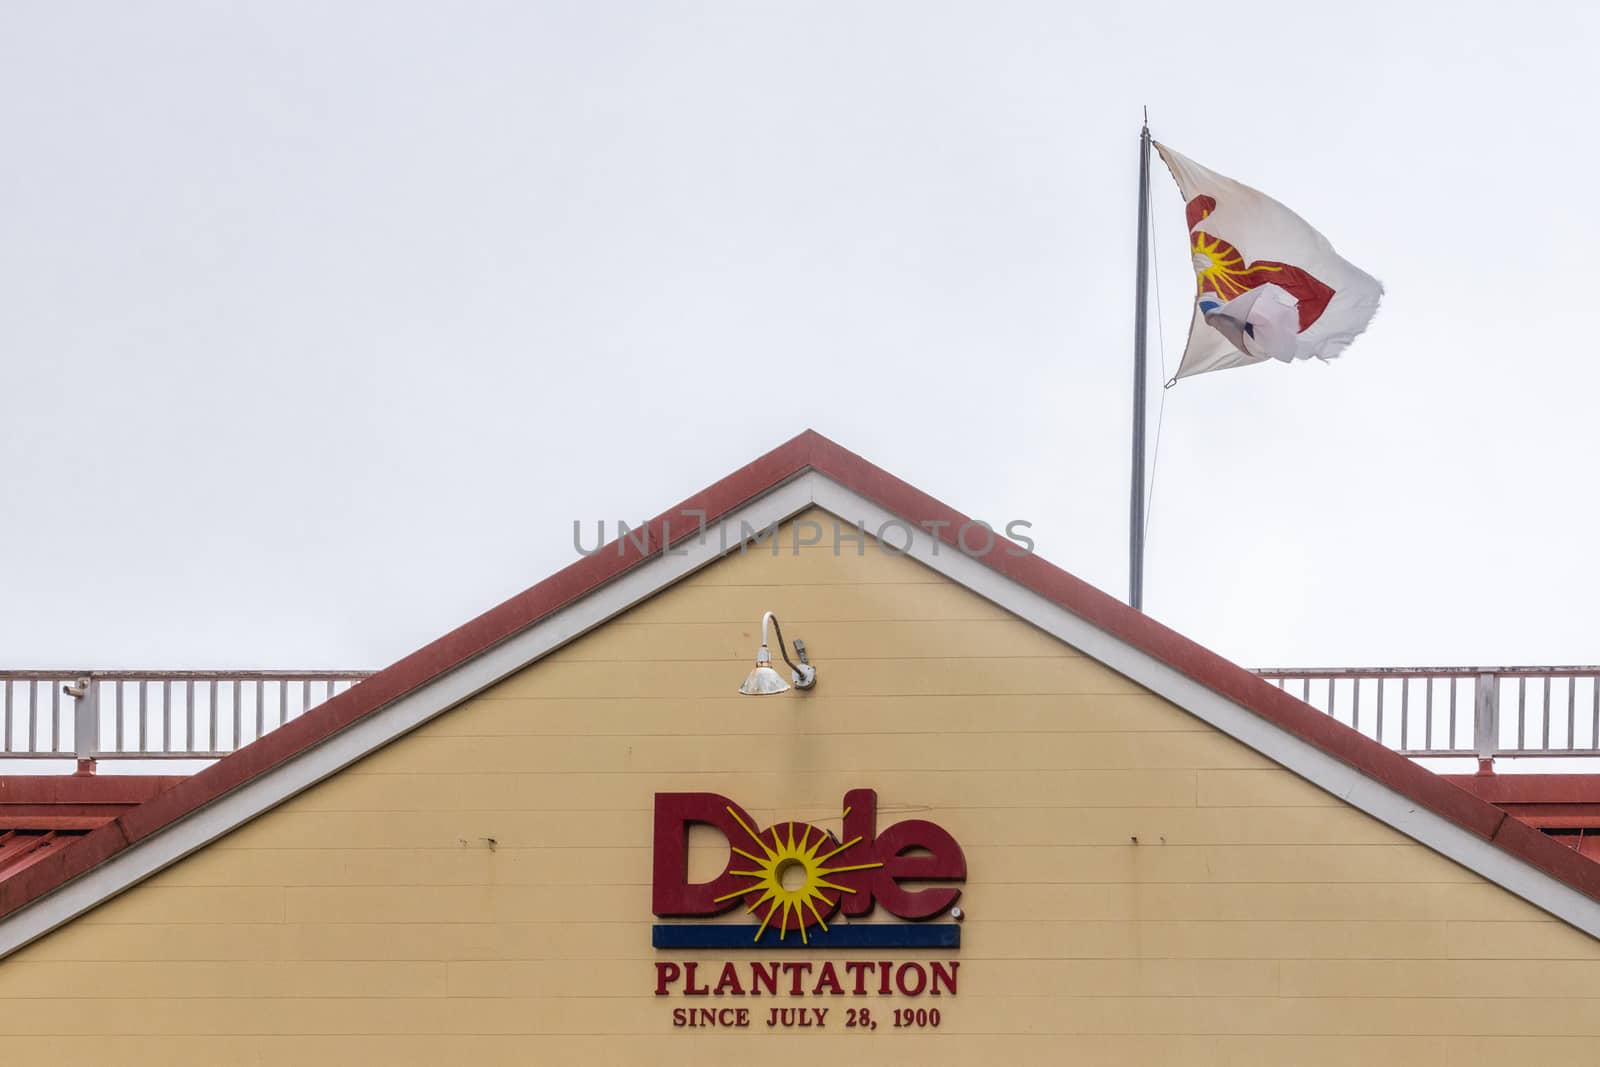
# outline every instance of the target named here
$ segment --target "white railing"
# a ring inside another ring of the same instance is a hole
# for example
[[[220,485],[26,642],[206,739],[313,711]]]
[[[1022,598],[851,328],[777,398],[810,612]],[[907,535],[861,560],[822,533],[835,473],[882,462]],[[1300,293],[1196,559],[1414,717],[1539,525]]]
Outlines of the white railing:
[[[372,673],[367,671],[72,671],[0,670],[0,759],[213,759],[227,754],[344,691]]]
[[[212,759],[224,756],[370,676],[370,671],[48,671],[0,670],[0,759]],[[1600,756],[1600,666],[1544,667],[1348,668],[1261,669],[1255,673],[1309,704],[1405,755],[1420,757]]]
[[[1263,669],[1256,673],[1309,704],[1405,755],[1420,757],[1564,757],[1600,755],[1600,666],[1554,666],[1546,667],[1342,668]]]

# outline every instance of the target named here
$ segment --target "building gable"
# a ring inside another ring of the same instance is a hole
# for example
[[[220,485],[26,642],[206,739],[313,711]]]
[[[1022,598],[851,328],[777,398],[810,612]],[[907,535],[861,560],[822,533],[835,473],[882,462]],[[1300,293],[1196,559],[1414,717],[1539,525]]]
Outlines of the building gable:
[[[1024,552],[966,556],[953,541],[962,517],[815,435],[805,435],[651,524],[645,545],[614,544],[288,726],[0,886],[0,953],[40,940],[0,963],[0,994],[73,1002],[90,990],[148,1005],[107,1025],[181,1034],[204,988],[297,1001],[347,994],[368,1002],[347,1020],[306,1005],[304,1033],[435,1033],[435,1051],[500,1026],[548,1036],[598,1019],[544,999],[633,997],[648,950],[648,842],[637,837],[650,793],[681,789],[726,793],[764,819],[830,820],[848,788],[877,789],[886,811],[933,813],[970,850],[962,960],[997,962],[998,993],[1067,998],[1063,1028],[1101,1017],[1149,1045],[1158,1035],[1132,1019],[1138,997],[1210,997],[1241,1001],[1241,1021],[1214,1024],[1247,1044],[1244,1017],[1276,1017],[1285,1033],[1330,1023],[1347,1004],[1284,1019],[1282,1000],[1380,990],[1368,1026],[1405,1046],[1394,1012],[1436,1008],[1408,997],[1503,997],[1512,977],[1533,995],[1595,996],[1596,865]],[[733,695],[766,608],[812,647],[823,676],[815,692],[757,699]],[[912,537],[908,556],[831,543],[834,521],[878,531],[900,522]],[[646,1054],[647,997],[608,1046],[619,1059]],[[1556,1054],[1587,1023],[1552,1007],[1545,1028]],[[435,1000],[522,999],[514,1018],[480,1003],[450,1020]],[[737,549],[745,532],[789,521],[778,548]],[[974,1011],[973,1018],[1026,1044],[1029,1021]],[[819,525],[823,542],[793,555],[795,518]],[[1491,1027],[1461,1004],[1436,1033]],[[215,1047],[266,1055],[289,1045],[260,1038]],[[221,1034],[270,1023],[243,1004]],[[917,528],[926,517],[945,523],[937,537]],[[1182,1032],[1204,1032],[1209,1005]]]
[[[916,816],[948,828],[966,852],[959,995],[943,999],[939,1033],[875,1035],[932,1062],[965,1061],[998,1043],[1025,1060],[1077,1056],[1091,1062],[1268,1061],[1315,1033],[1325,1055],[1391,1063],[1415,1056],[1419,1040],[1440,1053],[1516,1038],[1518,1051],[1569,1059],[1593,1037],[1593,1017],[1559,998],[1600,993],[1600,943],[1269,759],[1206,721],[923,563],[868,547],[860,557],[824,546],[738,553],[692,573],[243,824],[0,963],[0,1004],[19,1060],[102,1061],[110,1038],[124,1061],[297,1062],[382,1056],[388,1061],[706,1062],[709,1047],[672,1030],[683,997],[656,997],[650,906],[653,795],[662,791],[712,791],[735,799],[765,826],[789,818],[842,832],[840,800],[851,788],[877,789],[885,820]],[[810,647],[822,676],[815,691],[758,699],[735,693],[767,609]],[[718,1054],[797,1062],[832,1053],[809,1041],[797,1045],[712,1045]],[[823,1041],[858,1056],[863,1037],[843,1031],[844,998]],[[763,1026],[703,1040],[767,1041]],[[700,876],[719,845],[695,841]],[[1484,1010],[1498,998],[1516,998],[1516,1012]],[[829,513],[806,508],[797,518],[829,523]],[[899,1001],[871,999],[887,1020]]]

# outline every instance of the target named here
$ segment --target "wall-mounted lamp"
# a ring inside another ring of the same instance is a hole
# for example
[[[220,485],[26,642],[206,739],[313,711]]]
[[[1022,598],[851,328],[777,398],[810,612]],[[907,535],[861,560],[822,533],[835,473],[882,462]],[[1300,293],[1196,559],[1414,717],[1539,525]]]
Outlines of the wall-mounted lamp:
[[[800,661],[798,665],[790,660],[778,620],[770,610],[763,615],[761,643],[756,656],[756,664],[738,690],[744,695],[760,695],[780,693],[791,688],[772,667],[767,635],[769,621],[776,632],[781,656],[792,672],[792,683],[796,689],[810,689],[816,682],[816,670],[809,663],[803,641],[797,639],[794,643],[796,653]]]

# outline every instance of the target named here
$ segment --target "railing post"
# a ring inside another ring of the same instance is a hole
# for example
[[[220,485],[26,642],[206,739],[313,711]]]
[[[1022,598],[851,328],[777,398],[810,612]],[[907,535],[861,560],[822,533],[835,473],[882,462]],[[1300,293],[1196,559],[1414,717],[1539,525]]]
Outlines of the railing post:
[[[1499,719],[1498,678],[1496,674],[1487,672],[1478,674],[1475,698],[1475,743],[1476,753],[1480,761],[1480,773],[1489,770],[1499,746]]]
[[[98,685],[92,674],[86,674],[78,679],[74,685],[65,687],[65,691],[75,699],[74,718],[74,742],[79,774],[94,774],[99,744]]]

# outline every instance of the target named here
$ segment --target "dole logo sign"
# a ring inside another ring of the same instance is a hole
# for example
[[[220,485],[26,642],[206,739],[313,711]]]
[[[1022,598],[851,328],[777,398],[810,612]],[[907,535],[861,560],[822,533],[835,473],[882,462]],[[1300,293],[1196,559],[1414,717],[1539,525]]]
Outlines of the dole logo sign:
[[[656,948],[889,947],[958,947],[959,925],[927,922],[951,911],[960,895],[967,867],[960,845],[945,829],[927,820],[908,819],[877,832],[877,796],[872,789],[854,789],[843,797],[843,840],[814,825],[789,820],[763,828],[733,800],[713,793],[659,793],[655,796],[653,913],[667,919],[710,919],[742,905],[751,923],[667,923],[654,926],[653,942]],[[728,839],[728,858],[720,874],[706,882],[689,881],[689,831],[695,824],[715,828]],[[838,923],[868,917],[877,907],[902,922]]]

